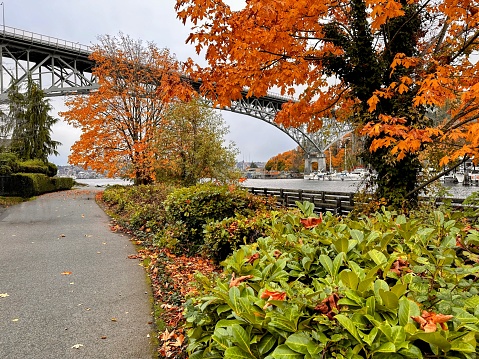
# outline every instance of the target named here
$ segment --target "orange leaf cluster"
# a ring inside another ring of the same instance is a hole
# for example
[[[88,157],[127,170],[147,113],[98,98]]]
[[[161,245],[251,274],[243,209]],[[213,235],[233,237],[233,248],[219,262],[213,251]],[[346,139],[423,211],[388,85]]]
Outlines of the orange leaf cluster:
[[[179,18],[194,25],[187,41],[195,46],[198,53],[204,53],[207,63],[204,67],[188,61],[185,68],[188,74],[203,81],[202,92],[219,106],[228,106],[246,90],[248,96],[265,96],[268,90],[279,91],[282,96],[295,95],[299,99],[284,104],[275,121],[285,127],[304,127],[314,133],[322,127],[326,117],[341,121],[354,118],[359,128],[364,122],[356,116],[358,109],[370,111],[364,115],[373,124],[366,128],[366,134],[374,138],[371,150],[387,147],[399,160],[410,153],[415,153],[440,142],[450,151],[441,164],[465,156],[479,158],[479,63],[475,58],[478,52],[479,8],[467,0],[429,2],[413,0],[366,0],[362,11],[347,2],[328,0],[312,2],[308,0],[251,0],[232,5],[226,0],[176,0],[176,10]],[[375,55],[378,63],[389,62],[379,69],[371,67],[380,79],[368,90],[367,99],[354,93],[354,87],[363,85],[354,82],[369,64],[346,56],[347,46],[343,48],[340,41],[331,41],[331,27],[349,44],[354,44],[356,28],[352,28],[355,11],[361,11],[368,25],[364,27],[364,38],[371,37],[371,46],[364,51]],[[442,121],[431,118],[409,118],[406,124],[386,124],[379,118],[380,114],[399,118],[404,114],[388,106],[393,100],[412,117],[417,113],[429,117],[428,110],[446,107],[447,117]],[[406,44],[390,45],[401,37],[391,36],[388,29],[397,28],[399,21],[404,23],[403,30],[417,20],[423,22],[418,32],[412,35],[410,48]],[[337,66],[328,67],[330,59],[338,59]],[[354,76],[343,76],[349,69],[354,69]],[[395,53],[396,46],[402,50]]]
[[[439,324],[443,330],[448,330],[446,322],[454,317],[451,315],[438,314],[431,312],[423,311],[421,316],[412,316],[411,318],[421,326],[419,327],[427,333],[434,332],[437,330],[437,324]]]
[[[83,130],[80,138],[72,147],[72,154],[69,159],[70,163],[95,170],[110,176],[128,176],[142,182],[154,181],[154,167],[155,149],[151,144],[156,130],[161,127],[162,116],[172,102],[189,98],[193,90],[180,78],[180,65],[168,50],[159,50],[152,44],[145,46],[120,33],[119,38],[106,36],[101,38],[101,43],[95,46],[91,58],[96,64],[92,75],[98,79],[99,89],[86,96],[78,96],[66,102],[68,110],[61,113],[68,123]]]
[[[322,218],[322,213],[321,213],[319,218],[317,217],[312,217],[304,218],[300,219],[300,223],[302,224],[304,228],[309,229],[315,228],[317,226],[322,223],[323,219]]]
[[[273,300],[277,300],[282,301],[286,299],[286,292],[272,291],[265,289],[267,290],[264,290],[260,297],[262,299]]]

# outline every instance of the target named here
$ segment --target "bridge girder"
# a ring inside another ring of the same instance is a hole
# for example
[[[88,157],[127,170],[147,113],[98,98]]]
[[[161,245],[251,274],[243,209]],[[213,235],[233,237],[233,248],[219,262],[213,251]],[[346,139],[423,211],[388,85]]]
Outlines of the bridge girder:
[[[96,79],[92,73],[95,63],[90,59],[91,51],[88,46],[5,26],[4,32],[0,32],[0,103],[8,100],[8,92],[12,85],[20,86],[26,82],[29,76],[38,83],[49,97],[84,94],[97,90],[99,86]],[[338,126],[337,122],[332,126],[316,133],[308,133],[305,126],[292,128],[286,128],[274,121],[276,114],[280,111],[283,104],[292,99],[275,95],[269,95],[262,97],[246,97],[246,90],[242,99],[232,102],[230,106],[222,109],[256,118],[273,125],[294,140],[307,154],[322,153],[345,134],[352,131],[350,126],[343,124]],[[193,87],[199,91],[200,83],[192,82]]]

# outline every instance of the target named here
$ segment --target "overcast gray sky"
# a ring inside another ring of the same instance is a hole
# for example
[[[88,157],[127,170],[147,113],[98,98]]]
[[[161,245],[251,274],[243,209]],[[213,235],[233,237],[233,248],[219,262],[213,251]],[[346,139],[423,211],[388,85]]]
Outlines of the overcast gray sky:
[[[6,26],[12,27],[87,45],[95,44],[99,35],[117,35],[120,31],[136,39],[154,42],[160,48],[166,47],[176,54],[178,60],[183,61],[190,57],[197,59],[193,45],[184,43],[190,31],[176,17],[174,10],[174,0],[11,0],[4,0],[2,9]],[[241,153],[237,160],[254,161],[265,161],[277,154],[295,148],[297,144],[277,128],[260,120],[246,116],[222,111],[222,115],[231,131],[226,140],[235,142]],[[54,127],[54,139],[64,143],[60,150],[60,155],[51,159],[55,164],[66,165],[70,147],[79,136],[79,131],[62,122]],[[57,116],[57,112],[65,109],[62,97],[50,100],[55,110],[53,115]]]

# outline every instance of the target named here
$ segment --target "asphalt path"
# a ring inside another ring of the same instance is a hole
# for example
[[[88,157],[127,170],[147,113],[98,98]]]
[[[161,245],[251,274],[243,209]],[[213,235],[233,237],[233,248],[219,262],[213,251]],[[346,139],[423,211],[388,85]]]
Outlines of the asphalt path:
[[[0,212],[0,359],[61,359],[65,358],[104,359],[141,359],[154,357],[150,336],[153,336],[151,298],[145,272],[137,260],[127,257],[137,252],[127,236],[109,231],[109,218],[94,201],[96,189],[88,188],[48,194],[39,197],[34,200],[16,205]]]

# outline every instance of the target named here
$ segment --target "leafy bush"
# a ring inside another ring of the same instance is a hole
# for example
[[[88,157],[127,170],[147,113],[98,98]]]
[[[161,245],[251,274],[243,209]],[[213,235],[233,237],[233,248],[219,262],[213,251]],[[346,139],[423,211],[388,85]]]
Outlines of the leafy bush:
[[[259,238],[267,235],[271,229],[273,218],[277,213],[269,211],[263,211],[249,217],[240,214],[217,221],[211,221],[204,226],[204,243],[201,252],[218,263],[233,253],[233,251],[239,249],[241,245],[254,243]]]
[[[6,175],[17,172],[18,170],[18,159],[16,155],[12,153],[4,152],[0,154],[0,174],[2,175]]]
[[[167,229],[167,235],[174,240],[177,240],[183,250],[191,253],[195,252],[203,243],[203,228],[209,221],[220,220],[238,215],[243,215],[247,216],[252,215],[259,210],[271,209],[274,205],[266,198],[252,195],[244,189],[233,186],[222,185],[218,185],[210,183],[206,183],[190,187],[178,189],[169,195],[165,202],[165,206],[167,218],[169,225]]]
[[[161,231],[166,224],[166,216],[163,203],[169,193],[175,190],[173,186],[162,184],[157,184],[153,185],[127,186],[121,186],[117,185],[106,188],[103,193],[102,198],[110,207],[121,224],[134,231],[141,232],[153,236]]]
[[[73,178],[65,177],[55,177],[51,178],[51,180],[53,183],[55,187],[55,190],[59,191],[62,190],[67,190],[72,188],[74,184],[74,182]]]
[[[44,162],[40,160],[27,160],[29,161],[24,161],[18,162],[18,168],[17,172],[24,173],[41,173],[46,175],[47,169]]]
[[[202,276],[197,276],[203,292],[201,296],[188,300],[186,313],[189,342],[189,358],[319,358],[419,358],[477,358],[477,340],[479,336],[479,227],[452,218],[451,214],[433,210],[426,218],[409,218],[384,210],[372,216],[356,219],[341,219],[328,214],[322,219],[313,217],[311,203],[301,205],[303,215],[288,214],[274,220],[269,237],[258,239],[257,243],[243,246],[224,262],[224,276],[214,281]]]
[[[10,188],[8,192],[12,195],[20,196],[26,198],[45,193],[52,192],[56,190],[54,182],[50,178],[44,174],[38,173],[17,173],[12,175],[12,182],[13,188]]]

